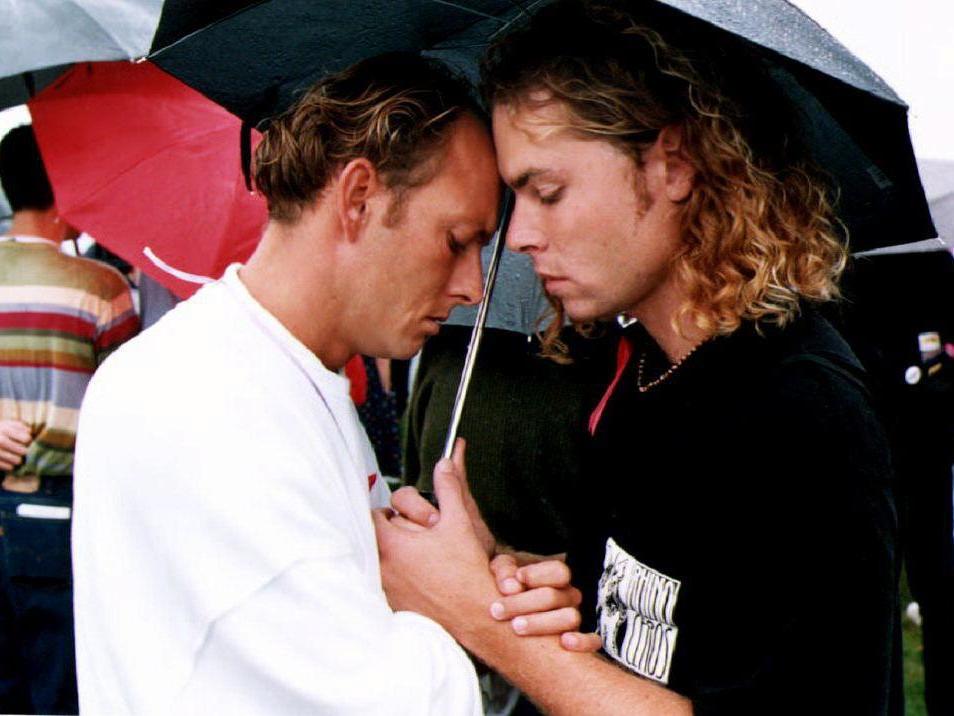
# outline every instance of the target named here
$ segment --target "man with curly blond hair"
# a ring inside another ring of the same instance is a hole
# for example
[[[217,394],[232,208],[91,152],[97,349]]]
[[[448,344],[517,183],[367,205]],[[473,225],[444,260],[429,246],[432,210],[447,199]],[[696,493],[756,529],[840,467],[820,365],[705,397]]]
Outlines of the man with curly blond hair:
[[[491,49],[483,72],[501,175],[517,196],[507,245],[528,254],[560,314],[584,324],[621,316],[630,324],[619,345],[617,369],[588,423],[594,449],[590,487],[573,510],[568,566],[583,595],[584,628],[555,637],[541,636],[575,602],[567,592],[523,591],[524,587],[565,584],[569,571],[551,560],[521,565],[506,556],[491,563],[497,581],[488,577],[468,513],[461,467],[443,463],[435,478],[442,509],[435,528],[413,532],[379,512],[376,521],[385,587],[393,604],[429,614],[487,663],[508,677],[550,714],[899,714],[896,530],[889,453],[857,359],[816,308],[839,295],[836,282],[847,260],[826,187],[791,129],[793,113],[750,48],[655,3],[557,2]],[[407,492],[395,494],[394,507],[417,522],[435,518]]]

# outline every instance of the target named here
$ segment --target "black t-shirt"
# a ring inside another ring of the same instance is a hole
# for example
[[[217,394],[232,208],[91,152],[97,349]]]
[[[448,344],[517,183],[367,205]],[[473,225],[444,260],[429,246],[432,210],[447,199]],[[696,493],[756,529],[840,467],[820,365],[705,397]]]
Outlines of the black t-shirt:
[[[745,325],[731,335],[706,342],[670,377],[643,394],[636,387],[638,357],[646,353],[644,383],[663,373],[669,363],[641,328],[628,333],[634,351],[603,413],[593,438],[595,477],[576,526],[569,560],[577,583],[584,591],[584,618],[603,635],[606,654],[635,673],[658,681],[692,699],[697,714],[901,714],[895,513],[888,448],[853,355],[829,323],[809,312],[783,330]]]

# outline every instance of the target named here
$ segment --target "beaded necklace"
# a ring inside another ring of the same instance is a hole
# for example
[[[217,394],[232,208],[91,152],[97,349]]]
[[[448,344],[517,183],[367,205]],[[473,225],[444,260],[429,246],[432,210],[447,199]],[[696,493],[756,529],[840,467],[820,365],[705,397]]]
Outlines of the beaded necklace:
[[[646,383],[643,382],[646,358],[646,351],[643,351],[638,362],[637,375],[637,388],[640,393],[646,392],[670,378],[685,361],[709,339],[705,339],[694,346],[674,363],[669,368],[656,378]]]

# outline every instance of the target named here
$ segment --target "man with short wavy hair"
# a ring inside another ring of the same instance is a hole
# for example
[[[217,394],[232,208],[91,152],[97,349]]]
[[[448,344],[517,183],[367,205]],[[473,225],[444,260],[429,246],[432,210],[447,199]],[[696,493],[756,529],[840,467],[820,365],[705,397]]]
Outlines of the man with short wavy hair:
[[[401,54],[373,59],[321,81],[268,127],[256,154],[255,183],[268,202],[270,219],[261,242],[246,266],[232,265],[220,281],[204,288],[115,355],[91,385],[81,416],[74,539],[80,706],[90,713],[193,713],[478,714],[481,706],[474,669],[464,653],[437,624],[418,615],[391,612],[381,588],[370,509],[387,503],[388,493],[339,371],[354,354],[409,359],[456,305],[475,303],[481,296],[480,250],[494,229],[500,191],[491,138],[464,86],[435,62]]]
[[[496,583],[488,577],[466,509],[459,470],[446,463],[435,474],[440,516],[410,492],[396,493],[394,507],[417,523],[437,522],[428,532],[410,532],[381,512],[376,517],[384,583],[392,603],[431,615],[477,655],[522,688],[549,714],[900,714],[896,531],[889,453],[859,363],[815,306],[834,297],[846,252],[836,236],[828,196],[790,127],[791,114],[748,47],[656,3],[600,3],[556,2],[491,50],[484,72],[501,176],[517,195],[507,245],[530,256],[546,290],[570,319],[583,324],[622,315],[631,326],[620,343],[617,370],[587,425],[594,446],[591,484],[571,511],[568,565],[583,596],[584,632],[540,637],[569,605],[565,596],[522,587],[566,583],[566,567],[546,561],[518,567],[511,557],[495,560]],[[571,652],[599,644],[603,656]]]

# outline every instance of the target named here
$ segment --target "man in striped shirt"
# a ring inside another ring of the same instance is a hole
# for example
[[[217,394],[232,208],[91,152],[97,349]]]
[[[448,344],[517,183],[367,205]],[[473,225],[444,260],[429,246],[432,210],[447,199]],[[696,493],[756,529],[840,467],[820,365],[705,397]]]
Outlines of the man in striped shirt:
[[[112,350],[139,331],[139,323],[128,286],[120,274],[105,264],[60,253],[60,243],[75,238],[77,232],[59,217],[31,126],[21,126],[8,133],[0,143],[0,178],[14,214],[8,235],[0,236],[0,472],[0,517],[2,556],[0,563],[0,712],[59,713],[76,711],[69,535],[74,444],[80,404],[92,374]]]

